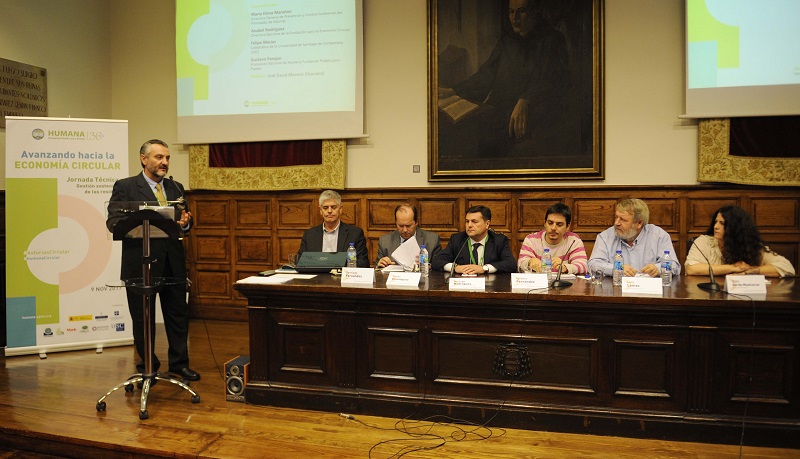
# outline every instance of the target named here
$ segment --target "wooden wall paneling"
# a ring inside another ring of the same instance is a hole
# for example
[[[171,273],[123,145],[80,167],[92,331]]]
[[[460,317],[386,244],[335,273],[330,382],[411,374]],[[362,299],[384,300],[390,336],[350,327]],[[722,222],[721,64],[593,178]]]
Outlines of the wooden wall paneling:
[[[420,226],[424,229],[438,233],[440,237],[440,241],[442,248],[446,247],[452,234],[459,232],[463,228],[464,216],[462,199],[458,198],[458,193],[437,194],[439,193],[422,197],[418,197],[415,201],[418,207],[420,219]]]
[[[271,202],[267,199],[261,199],[253,200],[249,199],[245,200],[240,200],[235,201],[235,220],[237,229],[269,229],[271,226]]]
[[[199,232],[193,236],[196,261],[199,263],[207,262],[216,263],[223,263],[232,261],[230,245],[231,234],[200,234]]]
[[[346,223],[361,226],[363,228],[366,221],[362,222],[362,217],[365,221],[368,217],[362,214],[362,204],[360,199],[346,198],[342,197],[342,210],[341,220]],[[318,224],[322,224],[321,214],[319,220]]]
[[[464,217],[460,210],[457,198],[439,197],[421,197],[416,199],[420,220],[420,226],[424,229],[440,233],[440,237],[449,235],[459,231]]]
[[[226,266],[215,269],[206,267],[198,269],[196,273],[196,280],[194,281],[197,291],[197,295],[206,298],[211,299],[228,300],[232,298],[232,285],[234,281],[230,275],[232,271]]]
[[[758,225],[761,234],[782,233],[800,230],[799,217],[799,203],[797,199],[792,199],[772,197],[754,197],[750,199],[751,209],[744,209],[749,211]]]
[[[402,200],[367,197],[367,202],[368,216],[367,214],[368,223],[364,230],[371,232],[379,232],[383,234],[396,230],[394,210],[397,206],[408,201]]]
[[[274,254],[275,267],[289,262],[289,254],[299,252],[303,233],[308,229],[321,223],[317,194],[316,196],[309,195],[296,197],[284,196],[276,197],[277,218],[274,233],[274,240],[273,245],[277,253]]]
[[[614,224],[614,218],[615,206],[618,200],[615,198],[599,198],[595,195],[591,195],[586,197],[578,196],[574,197],[574,203],[571,207],[573,215],[572,222],[572,231],[578,234],[583,240],[587,257],[591,257],[593,248],[597,235]]]
[[[520,198],[517,202],[517,206],[518,224],[517,229],[522,237],[522,241],[526,236],[531,233],[540,231],[543,227],[546,212],[549,207],[559,202],[564,203],[563,199],[551,197],[543,198]],[[573,221],[574,219],[574,210],[573,212]]]
[[[277,226],[279,230],[290,229],[305,230],[321,222],[318,207],[318,203],[317,199],[280,197],[276,197],[278,210],[277,215]]]
[[[688,238],[703,234],[708,228],[711,222],[712,216],[711,214],[721,207],[729,205],[741,205],[739,201],[736,197],[724,198],[699,196],[688,200],[687,229]]]
[[[380,237],[385,234],[394,231],[396,227],[394,211],[397,206],[401,204],[409,201],[405,199],[376,197],[368,196],[366,199],[366,208],[368,211],[366,217],[368,222],[364,229],[371,263],[375,262],[377,258]]]
[[[230,213],[229,209],[231,197],[227,196],[224,198],[209,198],[204,196],[200,198],[195,198],[190,201],[190,205],[192,209],[192,215],[194,223],[197,227],[202,229],[221,228],[230,228]]]
[[[236,249],[235,254],[236,255],[235,262],[238,264],[256,264],[266,267],[272,264],[271,238],[259,235],[244,235],[238,232],[234,239]]]
[[[649,223],[659,226],[673,236],[673,240],[677,240],[676,234],[680,232],[678,224],[679,220],[679,205],[677,197],[668,198],[650,199],[645,201],[649,209],[650,213]]]
[[[797,268],[800,257],[800,243],[792,238],[792,233],[800,232],[800,200],[788,198],[787,197],[750,197],[750,209],[745,209],[752,215],[757,223],[762,238],[771,249],[784,256]]]
[[[800,416],[794,398],[790,395],[798,383],[786,369],[792,369],[798,360],[797,337],[791,332],[776,332],[771,334],[771,342],[767,343],[762,339],[756,338],[751,330],[731,331],[720,332],[718,342],[720,355],[726,357],[717,362],[716,372],[725,371],[728,378],[719,381],[717,389],[713,394],[712,411],[730,414],[741,414],[746,406],[748,415],[760,416],[769,411],[773,415],[795,417]]]
[[[584,198],[576,196],[574,205],[572,206],[573,218],[573,231],[582,234],[597,234],[608,228],[614,224],[614,215],[617,199],[590,197]]]

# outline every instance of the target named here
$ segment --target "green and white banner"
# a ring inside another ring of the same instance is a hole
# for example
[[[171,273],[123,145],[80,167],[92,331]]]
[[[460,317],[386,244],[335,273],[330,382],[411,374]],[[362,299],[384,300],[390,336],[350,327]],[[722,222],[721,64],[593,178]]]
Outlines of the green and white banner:
[[[113,243],[105,226],[106,206],[115,180],[128,176],[128,121],[18,117],[6,117],[6,275],[7,355],[27,354],[132,344],[131,324],[124,289],[106,286],[119,277],[121,246]]]

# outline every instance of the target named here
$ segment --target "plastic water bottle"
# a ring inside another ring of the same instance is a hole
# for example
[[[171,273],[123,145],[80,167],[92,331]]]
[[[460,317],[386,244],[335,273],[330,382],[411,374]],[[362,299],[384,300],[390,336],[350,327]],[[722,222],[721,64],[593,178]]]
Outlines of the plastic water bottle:
[[[357,267],[357,253],[353,242],[351,242],[347,251],[347,267],[352,268]]]
[[[612,281],[614,286],[621,286],[622,282],[623,272],[623,263],[622,250],[617,250],[613,260],[612,277]]]
[[[419,262],[421,277],[428,277],[430,269],[430,265],[429,254],[427,250],[426,245],[422,245],[419,255]]]
[[[664,251],[664,256],[661,263],[661,274],[662,282],[663,286],[670,286],[672,282],[672,265],[670,257],[670,251]]]
[[[552,271],[552,257],[550,253],[549,248],[544,248],[544,252],[542,256],[542,268],[543,272],[547,274],[548,282],[552,280],[553,276]]]

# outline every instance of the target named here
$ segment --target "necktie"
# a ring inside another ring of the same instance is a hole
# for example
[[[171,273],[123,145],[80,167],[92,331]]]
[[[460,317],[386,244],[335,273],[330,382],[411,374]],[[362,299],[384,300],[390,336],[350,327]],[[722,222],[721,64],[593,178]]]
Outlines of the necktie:
[[[481,245],[481,243],[474,243],[472,252],[473,256],[473,264],[480,264],[480,259],[478,253],[478,249]]]
[[[167,203],[166,199],[162,191],[162,188],[160,183],[159,183],[155,185],[156,194],[155,192],[155,194],[160,205],[165,206]]]

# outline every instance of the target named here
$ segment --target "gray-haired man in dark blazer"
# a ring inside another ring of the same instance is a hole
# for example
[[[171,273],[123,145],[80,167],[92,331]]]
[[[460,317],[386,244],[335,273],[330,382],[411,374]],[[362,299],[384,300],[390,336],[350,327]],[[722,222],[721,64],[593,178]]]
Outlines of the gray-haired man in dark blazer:
[[[319,205],[320,213],[323,219],[323,224],[311,228],[305,231],[302,238],[299,253],[307,252],[346,252],[350,245],[352,241],[357,252],[357,267],[369,267],[370,265],[366,240],[362,229],[356,226],[341,222],[342,206],[341,196],[336,191],[327,190],[322,192],[319,198]]]

